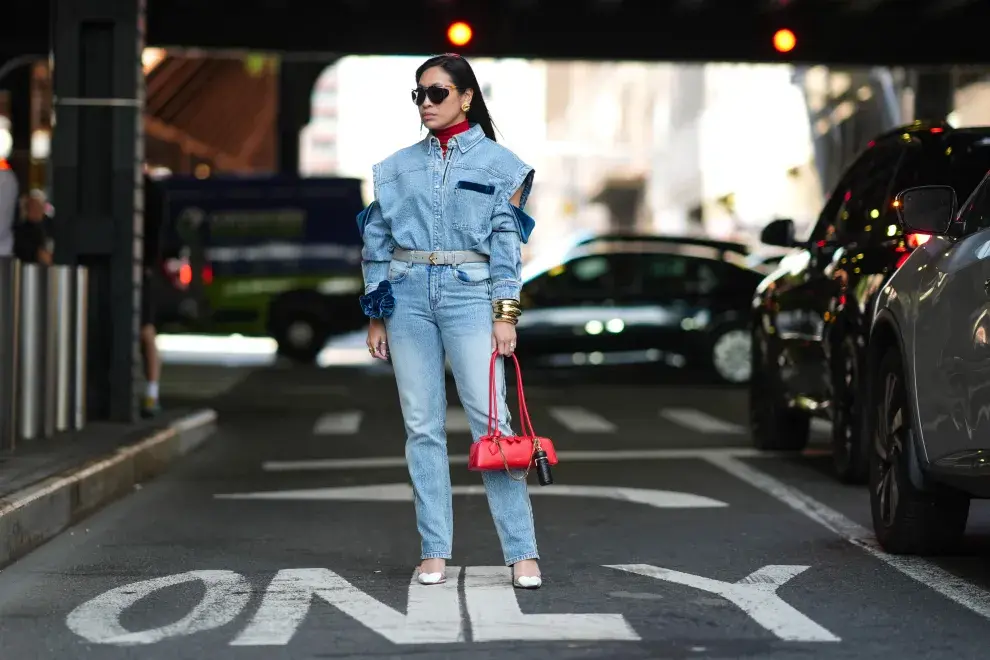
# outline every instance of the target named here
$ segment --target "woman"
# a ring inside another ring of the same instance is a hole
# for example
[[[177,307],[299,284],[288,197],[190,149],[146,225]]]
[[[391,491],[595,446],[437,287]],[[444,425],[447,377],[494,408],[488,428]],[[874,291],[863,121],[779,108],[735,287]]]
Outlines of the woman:
[[[450,478],[445,429],[445,361],[450,361],[459,397],[468,416],[474,442],[487,432],[489,399],[489,364],[493,350],[506,357],[515,352],[521,265],[520,244],[527,241],[534,224],[522,211],[532,186],[534,170],[495,141],[493,126],[475,74],[466,60],[452,53],[428,59],[416,72],[417,85],[412,94],[423,125],[430,131],[426,138],[373,166],[375,201],[357,217],[362,236],[365,294],[360,301],[370,320],[367,342],[373,357],[392,360],[406,432],[406,455],[415,496],[415,511],[423,548],[417,577],[422,584],[444,583],[446,561],[451,558],[453,525]],[[542,583],[527,485],[501,471],[483,473],[485,488],[506,564],[512,567],[513,583],[517,588],[538,588]],[[510,434],[502,360],[498,360],[496,378],[501,432]]]

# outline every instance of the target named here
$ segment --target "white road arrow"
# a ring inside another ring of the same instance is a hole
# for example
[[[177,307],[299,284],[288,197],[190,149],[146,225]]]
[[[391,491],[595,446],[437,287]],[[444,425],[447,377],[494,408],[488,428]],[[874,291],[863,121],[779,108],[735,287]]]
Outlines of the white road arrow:
[[[717,508],[728,507],[727,503],[706,497],[682,492],[647,489],[556,484],[550,487],[530,490],[530,495],[601,498],[637,503],[659,508]],[[240,500],[323,501],[380,501],[413,502],[413,490],[409,484],[399,483],[344,487],[337,487],[245,493],[215,494],[215,499]],[[452,493],[456,495],[483,495],[485,491],[483,485],[453,486]]]

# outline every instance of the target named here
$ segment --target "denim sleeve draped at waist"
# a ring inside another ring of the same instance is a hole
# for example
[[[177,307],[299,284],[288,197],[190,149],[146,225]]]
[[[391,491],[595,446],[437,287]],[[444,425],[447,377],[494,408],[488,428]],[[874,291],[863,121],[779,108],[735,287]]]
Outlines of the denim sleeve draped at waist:
[[[494,299],[510,298],[518,300],[521,286],[521,244],[528,241],[536,223],[524,211],[532,186],[534,170],[506,148],[487,138],[479,126],[475,125],[467,131],[450,139],[447,158],[443,157],[438,141],[433,136],[399,151],[373,167],[374,201],[358,215],[357,222],[363,240],[362,265],[366,295],[381,291],[387,280],[388,266],[395,248],[431,251],[471,250],[489,256]],[[509,201],[517,190],[521,190],[518,208]],[[377,313],[363,301],[366,314],[374,317]]]

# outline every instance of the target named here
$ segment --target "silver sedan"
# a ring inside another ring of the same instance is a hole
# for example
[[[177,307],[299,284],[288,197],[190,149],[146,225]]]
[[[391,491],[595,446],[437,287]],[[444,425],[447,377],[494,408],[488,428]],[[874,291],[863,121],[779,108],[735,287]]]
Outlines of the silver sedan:
[[[951,186],[928,186],[902,191],[895,201],[904,230],[929,234],[932,238],[910,255],[882,290],[874,315],[870,342],[868,408],[863,430],[870,442],[870,492],[874,529],[882,548],[895,553],[932,554],[950,550],[965,532],[971,498],[990,498],[990,174],[960,207]]]

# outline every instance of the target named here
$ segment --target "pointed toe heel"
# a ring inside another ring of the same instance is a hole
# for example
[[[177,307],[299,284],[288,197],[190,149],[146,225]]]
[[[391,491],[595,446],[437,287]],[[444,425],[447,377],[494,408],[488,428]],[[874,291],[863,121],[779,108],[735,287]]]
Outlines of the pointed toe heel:
[[[425,573],[420,572],[418,575],[418,581],[424,585],[435,585],[445,583],[445,572]]]
[[[539,576],[518,576],[513,579],[513,587],[521,589],[537,589],[541,587],[542,583],[542,578]]]

